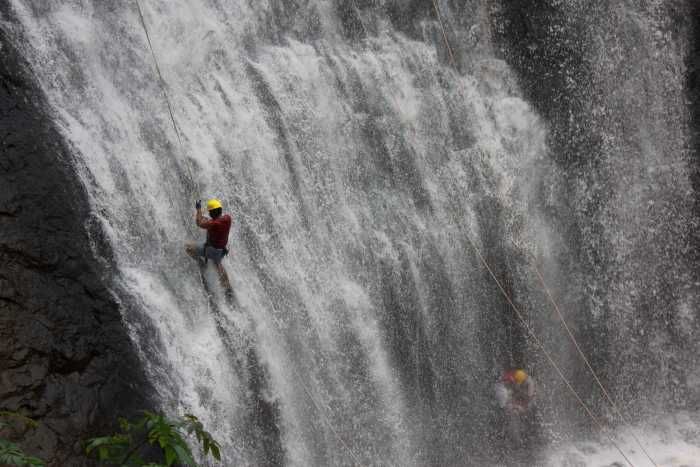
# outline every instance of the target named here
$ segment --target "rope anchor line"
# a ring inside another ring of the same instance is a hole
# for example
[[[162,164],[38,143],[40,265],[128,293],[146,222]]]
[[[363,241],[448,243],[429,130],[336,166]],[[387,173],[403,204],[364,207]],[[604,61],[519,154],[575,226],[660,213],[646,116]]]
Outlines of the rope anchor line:
[[[595,416],[569,381],[549,353],[512,301],[496,277],[480,251],[468,235],[466,237],[473,250],[475,251],[480,261],[488,271],[509,304],[514,310],[518,318],[533,338],[542,352],[561,378],[567,387],[582,407],[587,415],[591,418],[598,428],[604,433],[609,440],[630,466],[635,467],[625,453],[607,432],[601,422]],[[432,0],[434,10],[438,19],[444,40],[452,66],[456,69],[458,68],[451,45],[450,45],[438,5],[436,0]],[[354,0],[352,0],[353,6],[357,11],[359,20],[367,36],[368,31],[360,14],[359,8]],[[656,463],[650,458],[653,464],[658,467]]]
[[[152,44],[148,30],[139,0],[135,0],[139,15],[140,21],[145,33],[150,51],[152,56],[164,97],[166,101],[169,115],[182,152],[186,157],[186,152],[181,137],[167,90],[165,81],[163,78]],[[358,466],[362,464],[357,455],[347,444],[337,432],[327,419],[321,410],[320,404],[316,402],[310,391],[302,381],[302,380],[294,368],[294,373],[307,396],[320,413],[324,422],[333,433],[348,452],[350,456]],[[196,183],[188,163],[186,164],[191,179],[194,185]]]
[[[629,419],[623,414],[606,389],[583,351],[578,343],[553,296],[547,285],[541,272],[534,262],[533,266],[544,291],[552,304],[558,316],[558,317],[580,356],[593,377],[605,398],[612,407],[617,416],[626,424],[630,427],[630,433],[637,444],[650,462],[656,467],[659,465],[653,459],[647,451],[644,446],[631,427],[632,425]]]
[[[469,237],[468,239],[470,244],[476,253],[479,259],[491,276],[502,294],[516,314],[519,320],[531,336],[540,350],[584,410],[601,432],[606,434],[606,436],[613,445],[631,467],[634,467],[634,465],[608,432],[598,418],[595,416],[560,368],[542,342],[532,328],[526,321],[520,310],[516,307],[511,298],[495,275],[478,248],[474,244]]]
[[[142,9],[139,0],[135,0],[141,24],[143,28],[159,80],[160,85],[167,105],[169,116],[179,144],[184,157],[188,157],[184,146],[167,90],[167,86],[160,69],[156,55],[154,51]],[[305,384],[294,367],[293,372],[307,396],[320,414],[324,423],[336,437],[352,459],[359,466],[363,465],[359,457],[340,435],[330,422],[322,409],[320,403],[316,401],[310,390]],[[198,190],[198,187],[192,173],[189,163],[185,163],[193,186]],[[278,327],[279,323],[275,320]]]
[[[170,98],[167,89],[167,84],[163,77],[152,43],[141,5],[139,0],[135,0],[141,24],[145,34],[150,52],[152,57],[162,92],[167,105],[168,113],[182,153],[185,158],[185,165],[191,182],[191,186],[198,192],[199,188],[187,158],[187,152],[181,137],[181,133],[177,124]]]
[[[540,349],[587,413],[599,428],[604,432],[603,426],[593,414],[574,388],[563,374],[544,346],[514,304],[492,271],[485,259],[469,237],[468,239],[470,244],[508,302],[518,317],[535,341]],[[545,290],[556,310],[568,334],[595,380],[605,396],[606,400],[610,403],[619,417],[629,425],[629,421],[622,414],[599,379],[569,328],[548,289],[538,269],[537,274]],[[432,0],[433,6],[442,31],[444,40],[453,66],[458,69],[452,48],[449,42],[439,8],[436,0]],[[633,437],[650,462],[656,467],[658,467],[657,463],[650,456],[637,436],[632,432]],[[613,439],[606,433],[607,437],[628,463],[632,467],[633,464]]]
[[[530,326],[526,321],[496,277],[480,251],[468,236],[467,239],[482,263],[489,273],[525,328],[532,337],[549,362],[586,412],[603,433],[606,429],[591,411],[573,387]],[[143,14],[139,0],[135,0],[139,16],[148,44],[167,106],[170,119],[183,155],[187,156],[168,93],[166,83],[162,75]],[[593,369],[572,333],[545,283],[541,274],[536,267],[537,274],[547,294],[562,322],[566,330],[606,398],[613,407],[616,413],[625,423],[629,423],[612,399]],[[432,0],[433,6],[439,22],[444,40],[452,65],[457,69],[457,65],[452,48],[449,42],[439,8],[436,0]],[[323,417],[325,422],[354,460],[359,463],[358,457],[333,428],[329,421]],[[632,463],[622,450],[615,442],[610,435],[606,433],[610,441],[620,453],[630,466],[634,467]],[[636,435],[632,434],[635,440],[647,457],[655,467],[659,467],[649,455]],[[300,381],[308,397],[319,410],[319,405],[306,386]],[[185,163],[193,186],[198,187],[192,173],[189,163]],[[367,29],[360,15],[357,16],[366,33]],[[352,5],[359,10],[354,0]],[[301,380],[298,374],[294,375]]]

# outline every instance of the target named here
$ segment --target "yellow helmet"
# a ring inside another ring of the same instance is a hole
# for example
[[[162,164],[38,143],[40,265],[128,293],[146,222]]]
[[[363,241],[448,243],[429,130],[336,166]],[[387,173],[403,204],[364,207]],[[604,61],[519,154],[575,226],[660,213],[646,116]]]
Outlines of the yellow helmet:
[[[209,199],[207,203],[207,211],[211,211],[218,208],[222,208],[222,206],[221,202],[217,199]]]
[[[521,369],[517,369],[514,373],[513,378],[514,376],[515,383],[519,385],[523,383],[527,380],[528,376],[526,372],[525,371]]]

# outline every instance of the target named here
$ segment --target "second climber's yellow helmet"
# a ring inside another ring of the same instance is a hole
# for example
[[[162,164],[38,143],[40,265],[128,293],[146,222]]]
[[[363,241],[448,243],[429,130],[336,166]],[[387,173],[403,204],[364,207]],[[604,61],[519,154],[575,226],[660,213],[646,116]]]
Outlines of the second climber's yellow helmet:
[[[513,377],[514,377],[515,382],[519,385],[523,383],[527,380],[528,376],[526,372],[525,371],[521,369],[517,369],[514,373]]]
[[[221,202],[217,199],[211,199],[207,201],[207,211],[211,211],[215,209],[222,208],[222,206]]]

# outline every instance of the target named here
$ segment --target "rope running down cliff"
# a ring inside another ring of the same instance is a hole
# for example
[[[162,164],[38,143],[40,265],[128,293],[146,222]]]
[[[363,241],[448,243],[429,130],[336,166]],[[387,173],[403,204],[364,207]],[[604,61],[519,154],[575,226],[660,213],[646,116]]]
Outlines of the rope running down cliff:
[[[501,292],[515,312],[518,318],[533,338],[540,349],[563,381],[587,414],[607,437],[610,441],[620,453],[630,466],[635,467],[622,450],[607,432],[602,424],[595,416],[588,407],[555,362],[548,351],[524,318],[492,271],[489,265],[479,250],[467,234],[466,238],[482,263],[496,283]],[[444,28],[437,5],[434,0],[433,3],[443,33],[443,37],[453,66],[457,69],[457,65]],[[359,8],[354,0],[351,0],[365,34],[368,35],[368,30],[361,17]]]
[[[496,283],[499,289],[515,312],[519,320],[527,330],[552,366],[587,414],[593,421],[600,430],[610,441],[630,466],[635,467],[622,450],[607,432],[601,422],[594,415],[563,373],[534,331],[527,322],[522,314],[514,304],[510,297],[496,277],[489,265],[470,237],[466,235],[468,241],[472,248],[476,253],[480,261],[488,271],[491,276]],[[433,5],[440,24],[444,39],[452,65],[458,69],[453,53],[446,34],[437,3],[433,0]],[[354,0],[351,0],[365,34],[368,35],[368,30],[361,17],[359,8]]]
[[[557,372],[598,427],[604,432],[603,426],[597,418],[592,413],[588,407],[583,401],[556,364],[513,303],[485,260],[470,238],[467,236],[469,242],[490,274],[496,282],[503,295],[516,313],[519,319],[536,341],[538,345]],[[570,330],[557,306],[548,290],[538,269],[536,269],[539,278],[555,308],[570,338],[592,374],[595,380],[609,402],[613,407],[618,415],[625,423],[630,424],[627,420],[621,413],[593,369],[588,360],[583,353],[578,343]],[[434,9],[442,30],[445,43],[453,66],[458,69],[450,44],[447,37],[439,8],[436,0],[432,0]],[[645,449],[637,436],[632,433],[636,442],[649,460],[654,466],[659,467]],[[618,445],[613,441],[612,437],[608,435],[609,439],[620,453],[630,465],[633,465]]]
[[[148,30],[139,0],[135,0],[139,15],[140,21],[147,39],[148,44],[158,76],[160,85],[166,101],[169,115],[182,152],[186,158],[186,151],[183,144],[168,93],[165,81],[163,78],[152,44]],[[303,381],[301,377],[293,367],[293,371],[300,385],[319,413],[323,421],[343,446],[357,465],[359,466],[363,465],[358,456],[339,434],[331,424],[322,408]],[[196,191],[198,191],[198,186],[188,162],[186,165],[191,182]],[[276,324],[282,329],[279,323],[275,320]]]
[[[169,96],[166,83],[162,75],[156,55],[153,48],[152,43],[148,29],[139,0],[135,0],[141,24],[145,34],[150,51],[159,80],[159,84],[162,90],[167,106],[170,119],[174,130],[183,156],[185,160],[185,164],[192,188],[196,197],[199,192],[199,188],[187,158],[187,152],[184,146],[181,136],[174,114],[172,105]],[[187,225],[193,225],[186,217],[185,221]]]
[[[631,461],[612,437],[606,430],[604,426],[600,421],[592,412],[566,377],[551,356],[533,330],[526,321],[520,311],[515,305],[495,275],[480,251],[469,236],[466,237],[468,241],[482,263],[496,283],[499,289],[523,325],[527,330],[552,366],[582,407],[587,414],[607,437],[630,466],[634,466]],[[451,46],[445,32],[444,23],[436,0],[432,0],[433,6],[438,20],[442,29],[445,42],[453,67],[458,69]]]
[[[547,285],[541,272],[534,261],[533,266],[540,282],[545,292],[553,306],[562,324],[573,343],[578,353],[593,376],[597,384],[607,400],[613,408],[615,412],[628,426],[632,425],[630,421],[620,410],[618,406],[613,400],[597,375],[573,334],[551,293]],[[630,429],[630,433],[646,456],[653,465],[659,467],[652,458],[632,429]]]

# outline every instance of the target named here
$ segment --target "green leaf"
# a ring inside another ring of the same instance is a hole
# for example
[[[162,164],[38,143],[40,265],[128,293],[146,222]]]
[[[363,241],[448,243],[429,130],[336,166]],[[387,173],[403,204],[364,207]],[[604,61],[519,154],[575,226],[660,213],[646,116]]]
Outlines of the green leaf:
[[[96,438],[89,439],[85,449],[87,454],[90,454],[95,448],[102,447],[106,448],[111,447],[121,447],[128,446],[131,440],[129,436],[121,434],[116,435]]]
[[[178,460],[181,463],[188,466],[194,466],[196,465],[189,449],[186,445],[175,444],[173,447],[177,454]]]
[[[221,461],[220,448],[219,444],[215,442],[211,445],[211,451],[213,456],[217,461]]]
[[[123,418],[119,418],[119,423],[120,429],[124,432],[129,432],[132,428],[131,424],[127,419]]]
[[[203,453],[206,457],[210,452],[215,459],[220,460],[220,446],[216,440],[215,441],[209,432],[205,431],[203,424],[197,418],[197,417],[191,414],[185,414],[182,419],[180,426],[184,428],[189,435],[195,434],[194,435],[197,441],[201,446]]]
[[[43,466],[46,464],[40,459],[27,455],[15,444],[4,439],[0,438],[0,464],[6,465],[23,466]]]
[[[220,461],[220,446],[204,428],[203,424],[193,414],[186,414],[182,417],[177,419],[171,419],[161,414],[143,410],[142,416],[134,420],[119,419],[119,425],[122,432],[114,435],[90,439],[86,445],[86,453],[99,454],[99,458],[102,464],[117,464],[121,465],[159,467],[178,465],[196,466],[189,443],[195,438],[197,442],[201,447],[205,456],[210,455]],[[147,464],[140,457],[141,448],[147,444],[153,446],[160,450],[161,456],[160,463],[151,462]],[[192,438],[186,437],[193,434]]]
[[[164,448],[166,465],[171,466],[177,458],[177,455],[175,451],[172,446],[168,445],[167,444]]]
[[[25,456],[24,461],[27,464],[33,466],[39,466],[44,467],[46,463],[42,460],[38,458],[29,456]]]

